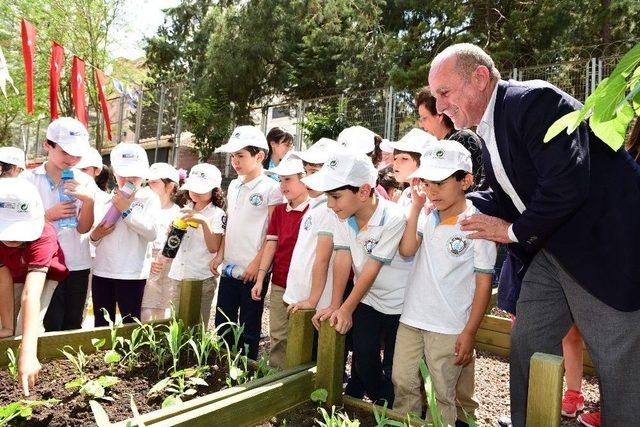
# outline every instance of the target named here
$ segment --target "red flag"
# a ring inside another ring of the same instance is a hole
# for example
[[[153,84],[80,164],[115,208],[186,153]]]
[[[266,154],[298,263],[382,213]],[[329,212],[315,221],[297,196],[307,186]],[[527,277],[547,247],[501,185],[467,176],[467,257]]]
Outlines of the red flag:
[[[25,69],[26,95],[26,105],[28,114],[34,114],[34,99],[33,78],[34,60],[36,36],[36,29],[31,23],[23,19],[21,21],[21,30],[23,54]]]
[[[73,103],[76,114],[76,118],[86,126],[87,126],[87,116],[85,96],[85,65],[84,61],[76,56],[73,57],[72,68],[71,85]]]
[[[100,98],[101,107],[107,133],[107,139],[112,142],[111,127],[108,106],[106,95],[106,88],[105,77],[102,71],[96,68],[95,71],[95,78],[98,90],[99,100]]]
[[[52,120],[58,118],[58,101],[57,103],[58,96],[59,82],[64,61],[64,48],[54,41],[52,43],[52,47],[50,63],[50,115]]]

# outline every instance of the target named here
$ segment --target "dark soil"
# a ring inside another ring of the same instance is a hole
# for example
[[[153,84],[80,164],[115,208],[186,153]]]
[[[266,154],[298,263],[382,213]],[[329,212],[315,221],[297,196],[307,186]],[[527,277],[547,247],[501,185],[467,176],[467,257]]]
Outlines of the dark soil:
[[[79,394],[78,389],[66,390],[64,384],[77,378],[75,368],[66,360],[60,359],[43,364],[37,385],[31,390],[29,400],[60,399],[59,404],[34,408],[33,416],[29,420],[19,419],[13,421],[11,425],[26,426],[78,426],[95,425],[94,417],[89,405],[89,397]],[[147,355],[143,355],[140,365],[130,371],[125,367],[117,366],[112,373],[103,361],[103,353],[86,356],[90,359],[86,371],[90,379],[96,379],[102,375],[116,376],[121,380],[106,391],[106,396],[112,397],[114,401],[98,400],[109,415],[111,422],[121,421],[133,416],[130,406],[130,395],[132,395],[138,410],[141,414],[160,409],[164,396],[147,397],[148,390],[166,375],[159,372]],[[196,395],[182,398],[183,401],[227,388],[226,379],[227,367],[214,365],[210,368],[210,375],[205,379],[210,386],[198,386]],[[0,407],[24,398],[20,388],[6,369],[0,372]],[[182,368],[195,365],[193,361],[189,363],[183,361]]]
[[[323,420],[316,404],[309,402],[300,405],[286,412],[277,415],[273,417],[268,421],[258,425],[255,427],[278,427],[282,426],[309,427],[318,427],[316,420]],[[373,413],[358,409],[348,408],[349,409],[341,408],[340,411],[348,414],[350,420],[359,420],[362,427],[377,426]],[[330,415],[330,408],[328,412]]]

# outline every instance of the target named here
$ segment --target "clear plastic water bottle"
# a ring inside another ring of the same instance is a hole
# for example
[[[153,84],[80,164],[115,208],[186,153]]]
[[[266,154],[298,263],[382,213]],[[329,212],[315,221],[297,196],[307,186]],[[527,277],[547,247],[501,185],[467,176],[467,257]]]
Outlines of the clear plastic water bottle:
[[[224,276],[233,278],[239,280],[241,280],[241,278],[244,272],[243,268],[235,264],[227,264],[224,268],[222,272]]]
[[[60,202],[74,202],[77,200],[74,196],[67,194],[64,185],[67,182],[74,179],[74,175],[72,169],[63,169],[61,176],[61,180],[58,186],[59,198]],[[58,227],[63,228],[77,228],[78,222],[76,215],[68,217],[59,219],[57,222]]]

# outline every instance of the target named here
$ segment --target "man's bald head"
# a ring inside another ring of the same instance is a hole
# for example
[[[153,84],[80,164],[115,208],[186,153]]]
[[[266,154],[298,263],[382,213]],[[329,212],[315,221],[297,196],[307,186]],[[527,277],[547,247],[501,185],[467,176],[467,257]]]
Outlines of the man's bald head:
[[[485,66],[489,71],[492,81],[497,81],[501,78],[500,73],[496,67],[493,60],[484,50],[477,46],[469,43],[460,43],[449,46],[437,55],[432,62],[431,69],[436,68],[446,60],[450,60],[454,61],[454,68],[457,73],[467,81],[479,66]]]

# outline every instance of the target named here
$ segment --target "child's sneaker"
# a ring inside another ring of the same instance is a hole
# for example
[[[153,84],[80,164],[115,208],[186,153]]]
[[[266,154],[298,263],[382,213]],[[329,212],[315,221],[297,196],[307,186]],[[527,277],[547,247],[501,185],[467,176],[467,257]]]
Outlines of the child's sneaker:
[[[566,417],[575,417],[578,411],[584,409],[584,402],[585,400],[583,394],[579,391],[567,390],[563,398],[562,403],[561,414]]]
[[[577,420],[583,425],[587,427],[600,427],[601,423],[600,424],[601,414],[598,410],[598,412],[590,412],[584,413],[578,416]]]

